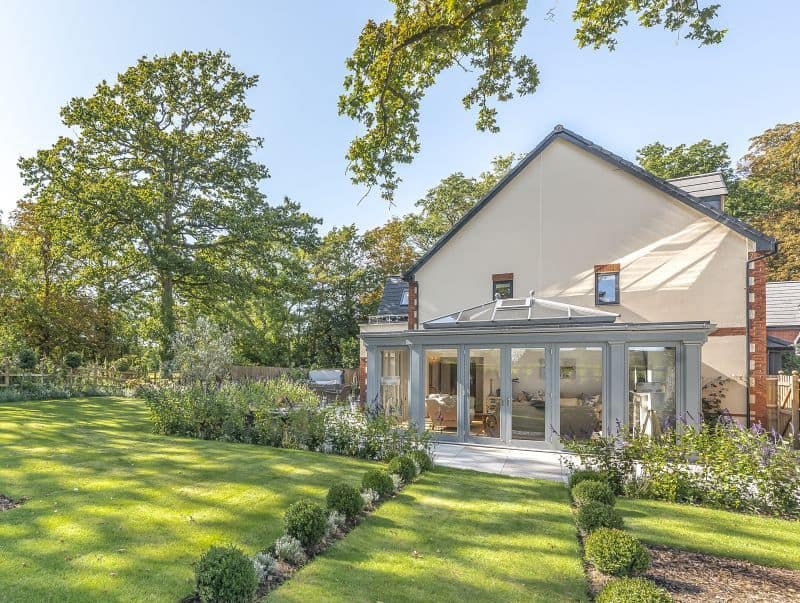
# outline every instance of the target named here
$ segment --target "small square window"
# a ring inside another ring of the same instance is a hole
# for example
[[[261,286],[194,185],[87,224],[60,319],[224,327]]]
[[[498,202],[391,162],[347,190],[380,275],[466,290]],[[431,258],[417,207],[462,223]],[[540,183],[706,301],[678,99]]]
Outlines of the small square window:
[[[619,304],[620,293],[619,290],[619,272],[597,272],[595,275],[595,289],[596,305],[600,305]]]
[[[408,289],[407,289],[402,292],[401,296],[400,305],[405,306],[409,305],[408,304],[409,298],[409,294]]]
[[[513,297],[513,280],[500,280],[498,281],[494,281],[493,284],[492,298],[495,299],[499,298],[504,299]]]

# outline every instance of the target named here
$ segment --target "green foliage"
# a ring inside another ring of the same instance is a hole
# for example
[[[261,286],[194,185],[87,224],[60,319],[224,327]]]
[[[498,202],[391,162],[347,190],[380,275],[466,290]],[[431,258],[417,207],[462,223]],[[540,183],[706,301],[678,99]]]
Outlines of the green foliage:
[[[418,449],[414,449],[408,453],[419,467],[421,471],[430,471],[434,469],[434,463],[430,453],[426,450]]]
[[[614,473],[621,487],[632,495],[678,502],[708,504],[734,510],[800,518],[800,453],[786,441],[756,425],[748,429],[723,416],[717,422],[683,426],[679,434],[673,429],[666,429],[659,438],[651,438],[641,434],[624,431],[616,435],[595,438],[583,443],[571,442],[566,446],[578,455],[581,462],[602,472]],[[640,465],[637,473],[634,463]]]
[[[615,502],[615,496],[609,484],[605,482],[592,480],[585,480],[580,482],[570,490],[571,496],[576,505],[581,506],[591,501],[597,501],[613,506]]]
[[[355,487],[344,482],[340,482],[333,485],[329,490],[326,498],[327,508],[340,513],[351,520],[359,515],[364,507],[364,502],[359,490]]]
[[[592,532],[584,540],[585,557],[602,573],[614,576],[629,576],[638,574],[647,570],[650,565],[650,555],[646,548],[634,537],[618,529],[602,527]]]
[[[302,449],[380,460],[416,449],[427,449],[430,445],[430,434],[418,430],[413,425],[400,427],[393,418],[382,416],[372,417],[360,412],[334,406],[320,407],[318,395],[305,384],[283,377],[265,382],[239,383],[225,383],[220,387],[184,386],[145,387],[138,393],[145,399],[156,433]]]
[[[27,371],[31,371],[36,367],[39,361],[37,353],[33,350],[29,348],[23,348],[18,354],[17,359],[17,363],[20,369]]]
[[[675,147],[669,147],[659,142],[652,143],[637,150],[637,162],[648,171],[661,178],[667,179],[718,171],[722,171],[724,177],[727,181],[732,179],[733,174],[727,143],[714,144],[707,138],[691,145],[681,144]]]
[[[177,324],[176,307],[181,299],[191,299],[206,309],[253,291],[261,275],[250,267],[284,265],[287,245],[293,247],[308,234],[309,222],[290,207],[271,208],[258,186],[267,175],[267,169],[252,158],[263,142],[249,131],[252,111],[244,101],[259,79],[236,70],[224,52],[183,52],[160,57],[145,57],[119,75],[114,83],[101,82],[90,97],[72,99],[61,111],[63,125],[75,136],[59,138],[53,146],[19,162],[25,183],[30,187],[29,203],[40,207],[53,227],[67,232],[87,271],[86,277],[98,278],[110,295],[126,300],[131,296],[156,319],[152,334],[160,341],[162,360],[171,360],[171,341]]]
[[[665,0],[579,0],[573,13],[573,19],[579,24],[575,37],[580,47],[592,46],[595,50],[604,46],[613,51],[618,43],[615,36],[620,29],[628,24],[631,12],[635,15],[640,26],[647,28],[661,26],[670,31],[687,30],[683,38],[696,41],[701,45],[719,44],[723,39],[728,30],[712,28],[712,22],[716,17],[720,4],[710,4],[702,7],[700,1],[689,1],[669,2]]]
[[[79,352],[68,352],[64,357],[64,364],[69,368],[74,370],[80,367],[82,363],[82,358]]]
[[[365,473],[362,479],[362,488],[365,490],[372,490],[378,494],[381,498],[385,498],[391,495],[395,489],[391,477],[387,471],[380,469],[373,469]]]
[[[301,566],[306,562],[307,558],[301,542],[296,538],[290,535],[284,534],[276,540],[274,547],[275,553],[278,559],[296,566]]]
[[[351,142],[347,154],[352,180],[356,183],[381,187],[383,198],[391,200],[400,181],[396,171],[397,164],[409,164],[419,151],[418,128],[421,101],[443,71],[456,67],[474,74],[475,84],[461,100],[466,110],[478,108],[476,126],[480,131],[499,132],[496,109],[491,101],[502,102],[534,92],[539,84],[538,67],[528,56],[515,54],[515,48],[527,23],[527,0],[430,0],[426,2],[394,0],[395,10],[392,18],[379,22],[369,20],[362,30],[355,50],[345,63],[348,71],[343,84],[344,92],[339,99],[339,113],[359,122],[366,130]],[[579,0],[571,18],[578,23],[576,36],[579,46],[616,47],[616,31],[627,24],[629,13],[635,14],[643,27],[663,26],[672,32],[688,26],[686,37],[707,44],[720,43],[726,31],[711,27],[718,5],[703,7],[694,2],[666,2],[658,0]]]
[[[570,491],[578,484],[584,481],[598,481],[603,482],[607,481],[606,476],[602,473],[593,469],[576,469],[570,473],[568,480],[567,486]]]
[[[397,474],[406,483],[410,483],[416,476],[416,466],[412,457],[408,455],[401,455],[393,458],[388,462],[387,471],[390,474]]]
[[[230,334],[223,332],[218,326],[205,317],[200,316],[190,323],[183,325],[175,334],[172,341],[173,359],[172,365],[180,374],[183,381],[189,383],[197,381],[205,384],[210,383],[227,375],[233,362],[232,353],[232,339]]]
[[[590,500],[577,507],[575,515],[577,527],[585,533],[589,533],[601,527],[623,529],[623,519],[619,512],[613,507],[605,503],[595,500]]]
[[[303,499],[292,504],[288,507],[284,519],[285,530],[287,534],[296,538],[307,548],[317,545],[326,534],[327,518],[324,507],[309,499]]]
[[[361,32],[356,49],[346,63],[348,73],[344,81],[344,92],[339,100],[339,113],[359,121],[367,130],[352,141],[347,156],[353,181],[371,186],[380,185],[384,198],[391,199],[400,180],[395,170],[396,163],[410,163],[419,148],[417,125],[421,99],[443,71],[456,66],[477,71],[477,83],[462,99],[465,109],[478,108],[476,127],[482,131],[498,131],[497,112],[490,104],[490,98],[502,102],[519,95],[530,94],[537,88],[539,78],[537,66],[525,55],[515,56],[514,48],[528,19],[523,15],[528,2],[522,0],[453,2],[449,0],[435,0],[421,4],[410,0],[396,0],[394,17],[381,22],[368,21]]]
[[[595,598],[596,603],[670,603],[674,601],[667,591],[651,581],[641,577],[626,577],[609,580]]]
[[[212,546],[201,558],[196,567],[196,589],[199,599],[204,603],[249,603],[254,600],[258,583],[256,572],[251,559],[246,556],[241,550],[235,547],[224,547]]]

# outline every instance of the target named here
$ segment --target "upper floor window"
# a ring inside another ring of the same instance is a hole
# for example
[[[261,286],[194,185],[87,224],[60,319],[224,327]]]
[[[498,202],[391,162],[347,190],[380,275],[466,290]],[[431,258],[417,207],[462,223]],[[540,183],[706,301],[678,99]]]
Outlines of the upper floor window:
[[[620,304],[620,283],[619,285],[620,271],[619,264],[611,264],[595,266],[595,301],[596,305]]]
[[[497,274],[493,275],[492,280],[493,284],[492,289],[492,299],[502,298],[503,299],[513,297],[513,273],[504,273],[502,274]]]
[[[407,306],[409,301],[409,294],[408,289],[406,289],[402,292],[401,296],[400,305],[405,306]]]

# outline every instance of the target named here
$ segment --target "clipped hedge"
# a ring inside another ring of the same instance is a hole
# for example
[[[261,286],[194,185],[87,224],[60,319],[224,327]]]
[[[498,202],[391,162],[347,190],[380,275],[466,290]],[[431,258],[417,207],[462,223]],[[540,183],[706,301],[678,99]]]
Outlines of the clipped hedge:
[[[364,501],[359,490],[355,487],[343,482],[339,482],[330,487],[327,496],[326,501],[328,509],[336,511],[351,520],[360,514],[364,507]]]
[[[576,526],[584,533],[589,533],[595,530],[603,527],[621,529],[623,528],[623,519],[620,513],[611,506],[596,500],[590,500],[577,508],[575,515]]]
[[[396,456],[388,463],[387,470],[388,474],[398,474],[405,484],[413,481],[416,476],[416,466],[414,460],[408,455]]]
[[[607,483],[591,480],[587,480],[579,483],[571,489],[571,496],[576,505],[580,506],[591,501],[598,501],[611,506],[615,504],[616,498],[611,488]]]
[[[591,469],[576,469],[569,475],[567,487],[571,491],[575,486],[584,481],[596,481],[603,482],[607,481],[605,475],[598,471]]]
[[[647,570],[650,566],[651,561],[650,554],[637,538],[615,528],[599,528],[586,537],[584,544],[586,558],[602,573],[614,576],[629,576],[638,574]]]
[[[373,490],[382,498],[390,496],[394,491],[394,484],[388,472],[381,469],[371,469],[362,477],[362,488],[365,490]]]
[[[671,603],[673,599],[668,592],[651,581],[641,577],[629,578],[625,577],[612,580],[608,582],[595,598],[596,603]]]
[[[300,541],[303,546],[307,548],[312,547],[319,543],[325,535],[327,526],[327,518],[325,510],[321,505],[309,499],[302,499],[289,506],[285,514],[284,520],[286,533]]]
[[[196,567],[196,591],[198,596],[203,603],[250,603],[254,599],[258,583],[258,578],[252,560],[239,549],[233,546],[225,547],[212,546],[201,558]]]

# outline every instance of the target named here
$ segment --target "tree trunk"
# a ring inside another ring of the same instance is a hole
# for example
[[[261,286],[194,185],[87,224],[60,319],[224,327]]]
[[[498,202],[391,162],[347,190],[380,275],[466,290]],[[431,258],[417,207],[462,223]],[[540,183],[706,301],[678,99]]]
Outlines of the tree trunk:
[[[160,354],[162,366],[162,374],[167,377],[171,371],[171,362],[173,359],[173,336],[175,332],[174,297],[172,274],[162,273],[160,278],[161,286],[160,315]]]

